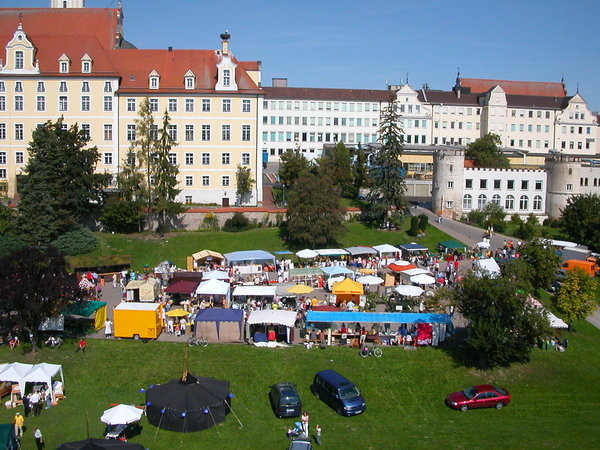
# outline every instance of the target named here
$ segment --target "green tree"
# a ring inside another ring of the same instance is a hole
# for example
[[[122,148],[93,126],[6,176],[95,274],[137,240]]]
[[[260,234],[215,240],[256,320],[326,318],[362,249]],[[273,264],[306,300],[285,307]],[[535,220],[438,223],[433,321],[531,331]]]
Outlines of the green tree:
[[[35,246],[46,245],[61,234],[74,228],[90,217],[103,202],[104,197],[103,190],[109,184],[111,175],[95,173],[96,165],[100,157],[97,147],[85,147],[89,140],[88,135],[75,124],[68,129],[62,129],[63,119],[59,118],[55,123],[49,121],[34,130],[28,148],[29,158],[20,182],[20,196],[18,226],[19,232],[29,244]]]
[[[302,154],[299,147],[292,149],[288,149],[281,155],[278,175],[281,183],[291,190],[294,186],[299,177],[308,170],[310,166],[309,162]]]
[[[381,110],[381,126],[379,131],[381,147],[374,155],[373,164],[369,171],[369,179],[370,191],[367,197],[368,207],[365,212],[368,220],[381,224],[388,215],[391,208],[399,210],[405,206],[405,194],[406,188],[404,180],[404,171],[401,160],[403,149],[401,136],[402,132],[399,127],[400,119],[396,111],[396,106],[394,102],[395,94],[391,95],[389,106]]]
[[[452,302],[469,322],[469,332],[466,344],[472,353],[479,368],[486,369],[496,366],[507,366],[514,362],[523,362],[528,360],[531,351],[539,339],[548,333],[548,320],[540,308],[535,308],[527,302],[527,293],[516,291],[512,279],[505,277],[491,278],[487,276],[480,277],[470,274],[463,278],[462,282],[449,290],[448,294]]]
[[[179,170],[178,165],[172,163],[169,158],[170,153],[173,147],[177,145],[172,138],[169,132],[170,124],[170,117],[165,109],[159,140],[154,145],[155,151],[153,155],[152,173],[154,180],[153,200],[152,205],[155,209],[159,218],[159,227],[165,227],[167,224],[167,217],[173,215],[181,213],[185,211],[185,207],[175,199],[182,190],[176,188],[178,184],[177,177]]]
[[[485,216],[485,220],[483,224],[485,228],[493,227],[494,231],[501,232],[505,229],[506,225],[505,218],[506,218],[506,214],[502,206],[498,203],[494,202],[490,202],[484,207],[483,212]]]
[[[330,180],[309,172],[307,172],[297,180],[297,186],[289,192],[288,205],[286,215],[286,220],[282,226],[282,235],[287,242],[299,247],[319,248],[328,244],[334,244],[344,230],[343,224],[344,212],[340,204],[340,196],[339,187],[332,184]]]
[[[247,202],[251,196],[253,187],[255,183],[255,181],[252,177],[251,171],[250,167],[244,167],[238,164],[236,175],[236,202],[239,206]]]
[[[123,198],[110,198],[104,207],[101,215],[99,219],[106,231],[122,233],[132,233],[140,230],[143,222],[144,215],[139,203],[135,201],[127,200]]]
[[[566,276],[560,288],[553,298],[554,303],[559,312],[563,314],[566,322],[571,325],[576,321],[586,317],[595,311],[597,304],[595,300],[596,297],[597,285],[592,277],[579,268],[566,271]]]
[[[13,209],[0,203],[0,237],[1,237],[9,233],[15,232],[17,227],[17,212]]]
[[[20,325],[28,336],[32,336],[32,350],[37,349],[39,338],[39,326],[46,318],[58,316],[66,307],[82,298],[83,292],[79,289],[75,277],[67,271],[64,258],[60,252],[51,246],[44,249],[36,248],[22,248],[0,259],[0,310],[5,313],[13,325]]]
[[[474,164],[478,167],[495,168],[510,168],[510,163],[507,157],[502,152],[500,148],[502,142],[499,135],[492,133],[488,133],[468,145],[465,154],[465,158],[474,160]]]
[[[352,151],[352,156],[354,160],[354,164],[352,166],[353,193],[353,197],[358,197],[361,188],[366,187],[368,182],[368,176],[367,161],[365,152],[360,148]]]
[[[567,198],[567,206],[563,209],[561,217],[561,229],[574,241],[586,245],[595,252],[600,252],[600,195],[596,194],[585,194]]]
[[[331,180],[340,187],[343,196],[351,198],[355,196],[355,190],[353,182],[353,173],[350,152],[341,140],[334,148],[323,155],[318,161],[320,173]]]
[[[525,222],[521,221],[515,233],[516,237],[526,240],[534,239],[540,237],[542,229],[536,216],[532,214],[530,214]]]
[[[555,252],[553,247],[549,245],[543,240],[537,238],[526,242],[517,249],[521,256],[521,260],[528,264],[530,270],[527,271],[522,275],[527,278],[534,290],[541,289],[549,289],[556,277],[556,272],[560,266],[560,258]]]
[[[80,227],[71,231],[64,233],[51,243],[51,245],[61,252],[63,255],[68,256],[76,255],[91,252],[98,246],[98,239],[94,233],[89,229],[84,227]]]

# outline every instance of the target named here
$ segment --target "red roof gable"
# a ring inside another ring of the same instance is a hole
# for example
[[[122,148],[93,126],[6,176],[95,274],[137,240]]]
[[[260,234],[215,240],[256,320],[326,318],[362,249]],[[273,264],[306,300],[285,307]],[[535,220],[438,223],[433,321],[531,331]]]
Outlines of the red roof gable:
[[[120,10],[105,8],[0,8],[0,36],[9,35],[11,39],[21,20],[24,32],[32,36],[43,35],[47,36],[52,35],[64,37],[65,33],[80,36],[95,36],[104,48],[109,49],[114,47],[118,30]]]
[[[549,97],[566,97],[566,91],[563,83],[547,82],[513,81],[484,79],[460,78],[460,83],[462,87],[470,88],[472,93],[481,93],[486,92],[498,85],[504,90],[506,94],[519,95],[544,96]]]
[[[160,75],[159,91],[184,91],[184,77],[188,70],[192,71],[195,76],[195,89],[187,92],[213,91],[217,80],[217,65],[222,57],[213,50],[152,50],[130,49],[117,49],[109,52],[112,62],[122,77],[120,91],[139,92],[157,92],[157,90],[150,90],[148,76],[154,70]],[[243,65],[238,64],[238,70],[236,70],[236,81],[239,91],[245,91],[252,90],[257,92],[261,91],[245,71]],[[236,59],[232,58],[233,62],[237,64]]]

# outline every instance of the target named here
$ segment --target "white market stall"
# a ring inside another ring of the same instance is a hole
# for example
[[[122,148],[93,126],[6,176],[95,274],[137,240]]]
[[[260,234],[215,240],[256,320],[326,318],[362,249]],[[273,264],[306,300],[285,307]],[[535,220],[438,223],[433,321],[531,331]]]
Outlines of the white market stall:
[[[487,259],[481,259],[474,261],[473,268],[474,271],[477,276],[481,277],[485,275],[491,278],[496,278],[500,276],[501,272],[500,268],[496,261],[492,257]]]
[[[27,383],[33,383],[46,384],[51,390],[52,401],[54,401],[56,394],[63,394],[64,379],[61,365],[44,363],[33,365],[14,362],[16,363],[6,364],[0,374],[0,381],[5,381],[18,384],[19,390],[14,389],[12,393],[21,396],[25,393]],[[53,385],[54,377],[59,384]],[[60,392],[56,391],[59,386]],[[11,397],[11,402],[14,400]]]
[[[264,264],[265,265],[275,266],[276,257],[268,252],[261,250],[252,250],[248,251],[238,251],[224,254],[226,261],[226,265],[233,268],[243,275],[262,273]]]
[[[206,297],[210,302],[228,307],[230,299],[230,283],[216,279],[210,279],[201,283],[196,289],[195,294],[199,297]]]
[[[276,286],[252,285],[240,285],[236,287],[231,295],[235,306],[241,304],[254,300],[261,303],[261,305],[268,303],[272,303],[276,295]]]
[[[293,341],[293,331],[296,320],[297,313],[295,311],[279,310],[256,310],[251,312],[246,322],[246,337],[252,336],[255,343],[260,342],[283,340],[288,344]],[[264,332],[257,331],[257,326],[263,326]]]

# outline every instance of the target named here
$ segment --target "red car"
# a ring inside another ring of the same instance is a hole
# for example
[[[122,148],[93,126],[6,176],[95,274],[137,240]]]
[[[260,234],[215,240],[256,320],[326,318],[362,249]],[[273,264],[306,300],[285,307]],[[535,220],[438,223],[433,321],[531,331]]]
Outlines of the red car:
[[[451,408],[458,409],[463,412],[469,409],[492,407],[501,409],[508,404],[511,400],[509,392],[502,388],[490,385],[480,385],[470,387],[462,391],[453,393],[447,397],[446,402]]]

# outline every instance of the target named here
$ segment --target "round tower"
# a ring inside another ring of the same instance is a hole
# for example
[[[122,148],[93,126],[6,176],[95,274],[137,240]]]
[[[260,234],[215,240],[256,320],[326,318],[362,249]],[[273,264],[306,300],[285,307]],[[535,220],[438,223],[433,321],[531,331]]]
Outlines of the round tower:
[[[436,214],[441,214],[445,217],[456,219],[462,215],[462,200],[464,184],[464,149],[450,148],[443,148],[435,151],[433,161],[432,200],[432,211]]]
[[[546,198],[546,212],[550,218],[556,218],[560,217],[562,210],[566,205],[569,197],[580,193],[580,179],[581,163],[579,158],[572,156],[559,154],[546,157],[545,162],[545,168],[547,175]]]

